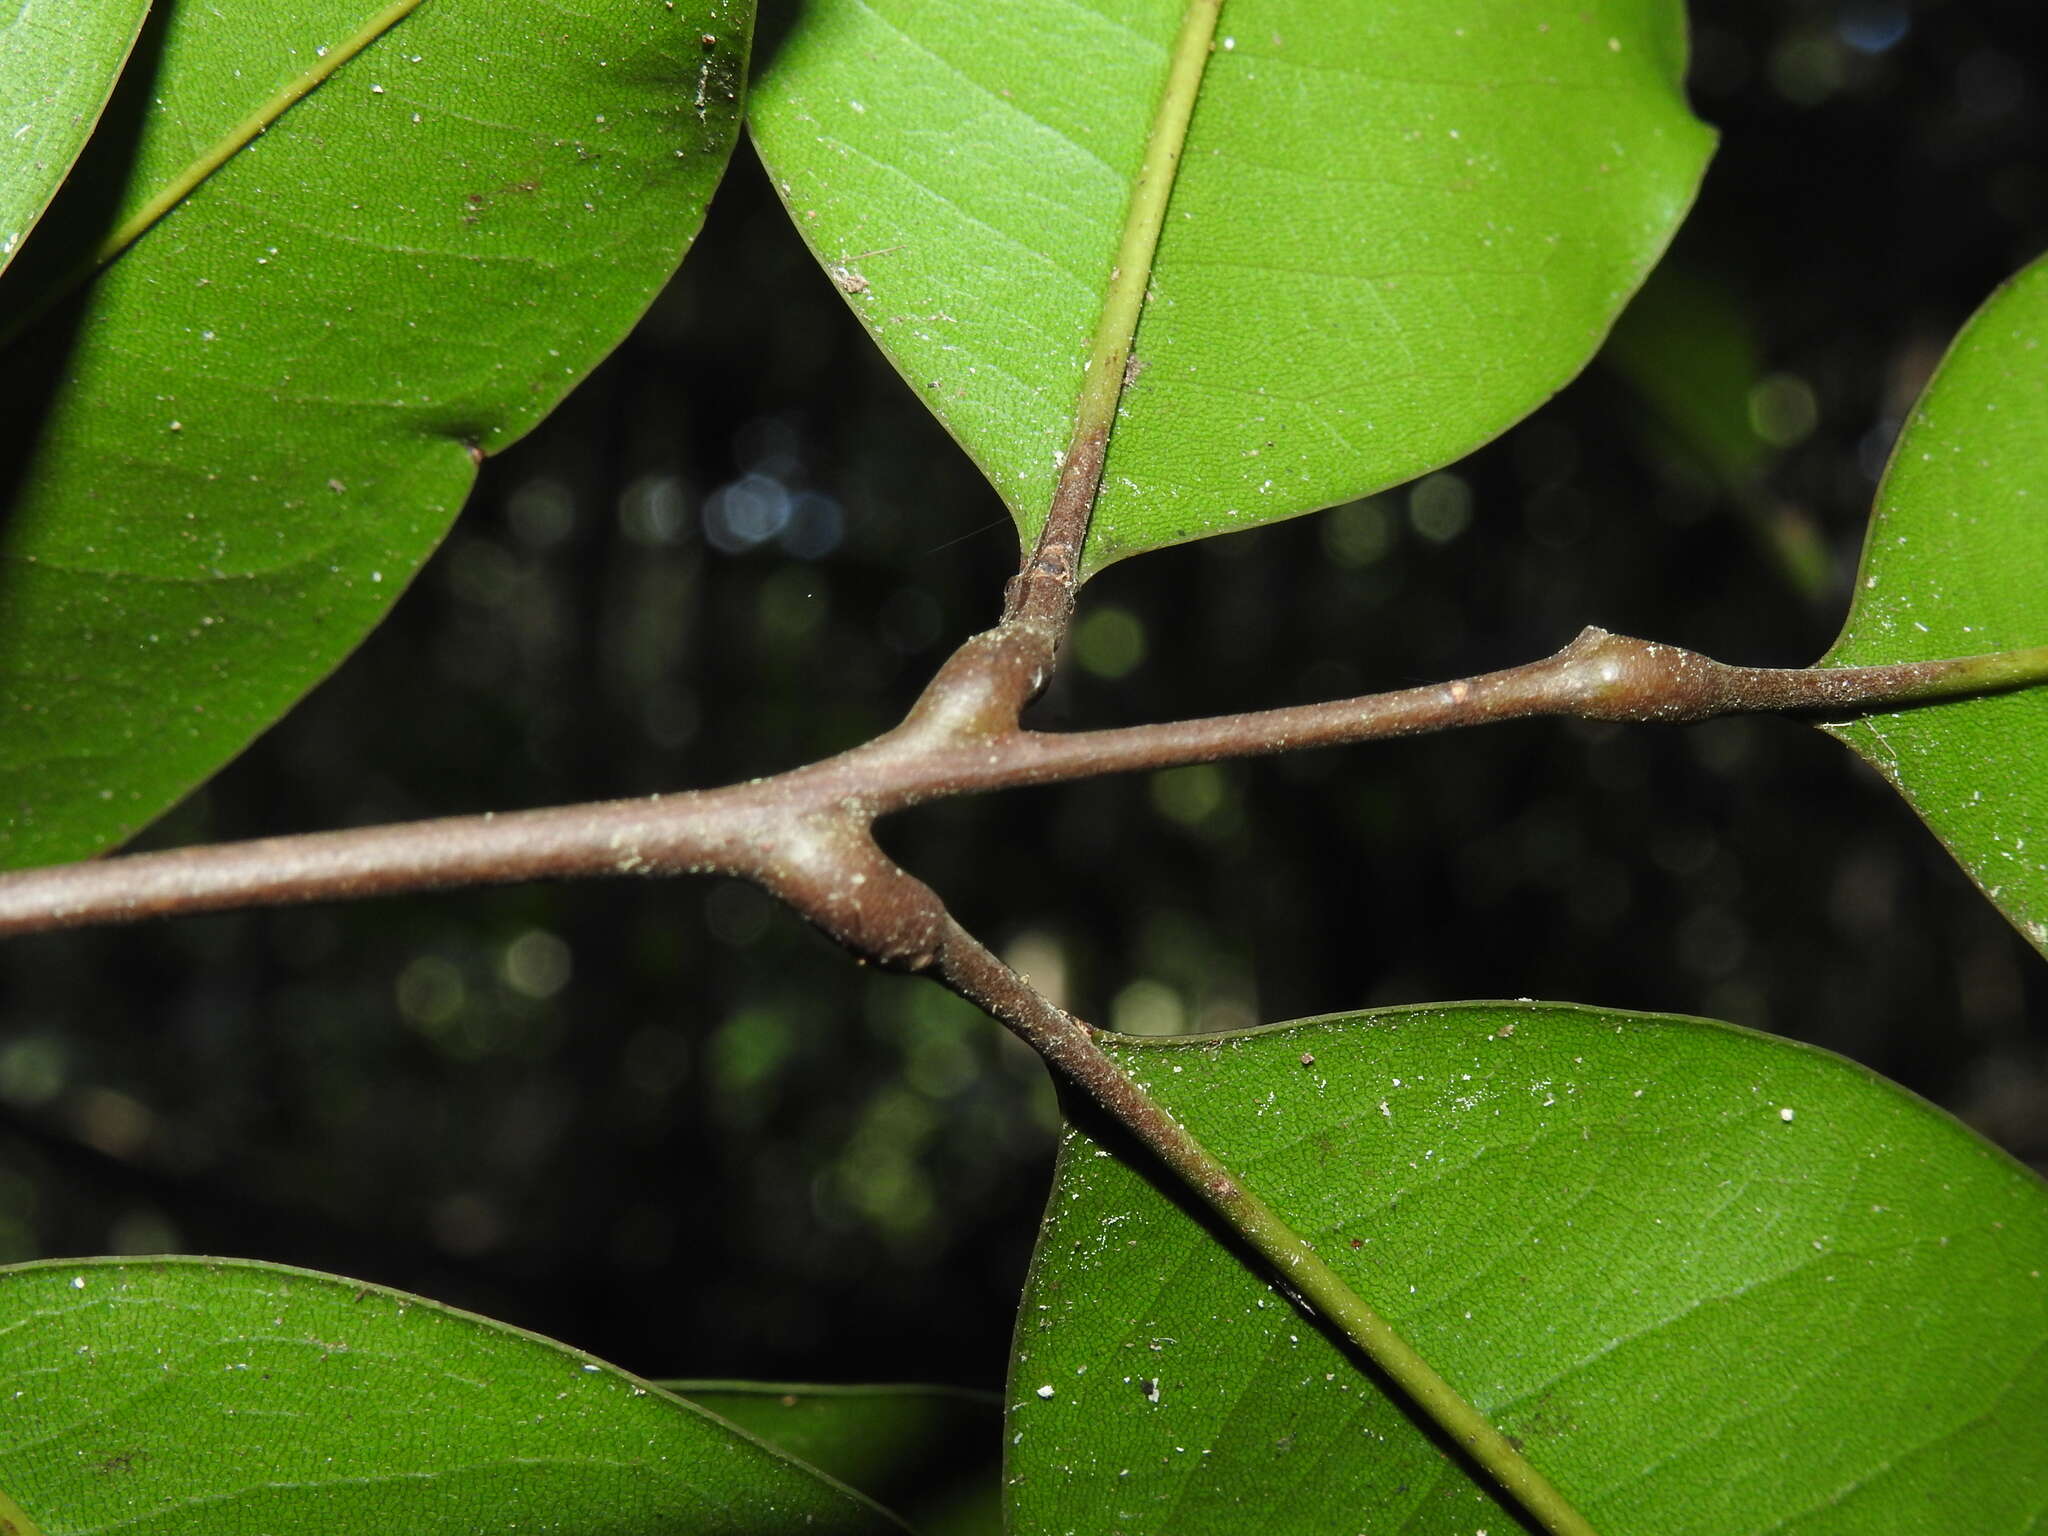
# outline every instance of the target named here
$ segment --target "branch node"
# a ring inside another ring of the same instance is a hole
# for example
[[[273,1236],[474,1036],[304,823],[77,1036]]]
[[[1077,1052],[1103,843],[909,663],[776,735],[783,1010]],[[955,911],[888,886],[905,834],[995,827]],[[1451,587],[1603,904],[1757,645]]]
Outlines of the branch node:
[[[1057,630],[1045,623],[1022,618],[972,636],[947,659],[897,729],[882,739],[901,749],[920,749],[995,739],[1015,733],[1022,708],[1042,688],[1051,671],[1057,644]]]
[[[938,959],[948,928],[949,915],[935,891],[897,866],[874,841],[865,812],[839,808],[793,818],[759,849],[750,878],[863,960],[891,969],[917,973],[931,968]]]
[[[1571,713],[1583,719],[1639,723],[1679,723],[1700,720],[1725,711],[1729,705],[1731,676],[1739,671],[1687,649],[1610,633],[1589,625],[1551,659],[1555,681],[1572,700]]]

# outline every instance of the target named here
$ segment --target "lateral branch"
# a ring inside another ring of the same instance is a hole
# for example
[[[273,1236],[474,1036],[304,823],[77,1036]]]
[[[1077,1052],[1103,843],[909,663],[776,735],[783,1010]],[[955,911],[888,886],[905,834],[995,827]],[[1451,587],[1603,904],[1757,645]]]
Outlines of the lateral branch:
[[[929,958],[932,916],[923,899],[891,898],[905,876],[875,848],[866,831],[875,818],[934,800],[1019,787],[1281,753],[1545,716],[1636,723],[1684,723],[1730,714],[1772,712],[1833,719],[2048,683],[2048,645],[1988,656],[1858,668],[1771,669],[1728,666],[1684,649],[1588,629],[1550,658],[1466,679],[1330,702],[1184,721],[1085,732],[1047,733],[1015,726],[1013,698],[1038,681],[1043,658],[1023,625],[1006,625],[971,638],[939,672],[902,724],[866,745],[781,775],[721,788],[511,813],[457,817],[106,858],[0,876],[0,936],[203,912],[582,876],[724,874],[755,880],[868,959],[919,970]]]
[[[1089,1025],[1053,1005],[962,927],[933,890],[891,862],[871,834],[877,816],[943,796],[1549,715],[1616,721],[1678,722],[1749,710],[1839,714],[2048,682],[2048,646],[1995,656],[1874,668],[1787,670],[1730,667],[1684,650],[1587,629],[1551,658],[1464,680],[1325,704],[1118,730],[1049,735],[1020,728],[1017,710],[1053,661],[1045,620],[1022,617],[969,640],[944,665],[899,727],[849,752],[777,776],[719,789],[521,813],[460,818],[114,858],[0,877],[0,935],[193,912],[581,874],[722,872],[754,880],[857,955],[882,966],[928,974],[982,1008],[1032,1046],[1055,1072],[1127,1129],[1265,1259],[1295,1295],[1355,1342],[1551,1536],[1596,1536],[1572,1502],[1298,1233],[1117,1064]]]

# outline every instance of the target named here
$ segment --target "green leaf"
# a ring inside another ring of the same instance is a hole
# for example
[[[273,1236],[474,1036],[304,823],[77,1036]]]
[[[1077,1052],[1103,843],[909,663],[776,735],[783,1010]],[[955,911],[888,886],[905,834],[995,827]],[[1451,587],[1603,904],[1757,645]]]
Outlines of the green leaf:
[[[1688,207],[1712,141],[1683,103],[1684,19],[1676,0],[1603,0],[1564,9],[1487,0],[1403,0],[1336,8],[1315,0],[1228,0],[1179,167],[1087,549],[1090,570],[1132,553],[1329,506],[1457,459],[1539,404],[1584,365]],[[996,485],[1027,540],[1037,533],[1073,430],[1086,357],[1184,0],[1019,0],[997,7],[890,0],[813,0],[756,85],[752,131],[797,225],[885,352]]]
[[[1883,665],[2048,645],[2048,258],[2030,265],[1990,299],[1962,330],[1911,414],[1879,488],[1849,618],[1821,666]],[[1827,727],[1898,788],[1986,894],[2042,953],[2048,954],[2048,687],[1929,705]]]
[[[1491,1003],[1376,1012],[1173,1043],[1114,1038],[1112,1054],[1543,1470],[1603,1536],[2036,1531],[2048,1473],[2048,1186],[1937,1110],[1839,1057],[1716,1023],[1549,1005]],[[1007,1409],[1012,1529],[1312,1536],[1514,1530],[1478,1482],[1381,1394],[1374,1375],[1137,1168],[1122,1147],[1069,1128],[1020,1319]]]
[[[0,273],[5,271],[83,150],[121,73],[151,0],[59,0],[59,4],[17,6],[13,20],[0,20],[0,123],[8,124],[8,152],[0,167]]]
[[[35,255],[61,232],[60,268],[117,249],[81,294],[0,346],[0,481],[21,487],[0,535],[0,866],[59,860],[118,842],[212,772],[337,663],[383,615],[444,533],[470,487],[478,459],[520,437],[617,342],[682,257],[733,145],[752,9],[740,0],[574,0],[562,5],[411,0],[173,6],[139,144],[94,142],[72,183],[90,188],[134,162],[113,215],[62,227],[63,198],[38,236]],[[32,314],[33,299],[23,262],[0,288],[0,315]]]
[[[896,1510],[918,1531],[1001,1532],[996,1484],[1001,1402],[992,1394],[921,1385],[815,1385],[685,1381],[661,1384],[667,1389],[737,1425],[768,1444]]]
[[[327,1536],[340,1531],[462,1536],[484,1529],[627,1536],[669,1531],[750,1535],[885,1532],[901,1528],[868,1502],[655,1387],[555,1342],[399,1292],[282,1266],[221,1260],[42,1262],[0,1270],[0,1485],[52,1536],[119,1530],[146,1536]]]
[[[148,7],[148,0],[57,0],[39,5],[32,2],[18,5],[13,20],[0,20],[0,124],[7,125],[8,151],[0,166],[0,271],[4,271],[57,191],[92,132],[131,49]]]

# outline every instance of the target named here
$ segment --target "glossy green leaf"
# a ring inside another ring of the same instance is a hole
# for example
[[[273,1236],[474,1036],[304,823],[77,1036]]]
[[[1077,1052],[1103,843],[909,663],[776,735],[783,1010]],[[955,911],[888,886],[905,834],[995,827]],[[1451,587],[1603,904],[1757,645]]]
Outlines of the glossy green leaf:
[[[1090,570],[1131,553],[1329,506],[1457,459],[1539,404],[1583,365],[1686,211],[1712,142],[1683,103],[1684,21],[1676,0],[1603,0],[1562,9],[1515,0],[1409,0],[1335,8],[1316,0],[1227,0],[1174,188],[1089,542]],[[903,0],[814,0],[763,73],[750,113],[756,139],[797,225],[890,358],[993,481],[1028,538],[1043,520],[1063,450],[1183,0],[1022,0],[1000,6]]]
[[[0,345],[0,485],[18,484],[0,536],[0,866],[85,854],[129,834],[214,770],[338,662],[388,608],[450,524],[482,458],[523,434],[617,342],[681,258],[731,150],[752,12],[745,0],[571,0],[565,4],[270,2],[172,7],[139,144],[95,140],[72,183],[93,191],[132,157],[125,193],[110,215],[66,221],[60,198],[30,254],[0,286],[0,313],[19,318],[55,271],[139,230],[80,296]],[[222,153],[220,169],[179,191]]]
[[[1001,1524],[996,1484],[1001,1426],[1000,1399],[990,1394],[936,1386],[779,1384],[686,1381],[662,1384],[671,1391],[737,1425],[763,1441],[897,1511],[924,1536],[940,1532],[999,1536]]]
[[[1847,624],[1822,666],[1868,665],[1972,655],[2048,644],[2048,258],[2032,264],[1990,299],[1962,330],[1902,432],[1879,489]],[[1927,706],[1828,727],[1899,789],[1982,889],[2040,951],[2048,955],[2048,687]]]
[[[148,0],[21,0],[12,19],[0,19],[0,125],[4,125],[7,149],[0,161],[0,271],[4,271],[52,199],[96,125],[148,9]]]
[[[1116,1057],[1524,1451],[1603,1536],[2039,1531],[2048,1503],[2048,1186],[1927,1104],[1838,1057],[1721,1024],[1527,1003],[1384,1011],[1181,1042],[1114,1040]],[[1070,1127],[1020,1319],[1008,1401],[1011,1528],[1021,1536],[1077,1529],[1282,1536],[1445,1535],[1515,1530],[1482,1487],[1381,1395],[1373,1375],[1124,1156]]]
[[[143,1536],[330,1536],[337,1532],[462,1536],[481,1530],[641,1536],[664,1532],[865,1536],[901,1528],[869,1502],[659,1389],[555,1342],[399,1292],[282,1266],[219,1260],[41,1262],[0,1271],[0,1484],[47,1536],[121,1531]]]

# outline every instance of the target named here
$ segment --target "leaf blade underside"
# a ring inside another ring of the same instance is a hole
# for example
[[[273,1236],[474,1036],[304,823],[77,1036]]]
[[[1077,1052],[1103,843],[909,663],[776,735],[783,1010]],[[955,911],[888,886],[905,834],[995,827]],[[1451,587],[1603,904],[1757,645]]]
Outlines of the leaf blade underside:
[[[8,152],[0,162],[0,273],[5,270],[57,192],[94,129],[148,11],[148,0],[101,0],[88,4],[56,2],[19,4],[12,20],[0,21],[0,123],[9,124]]]
[[[1827,1053],[1706,1022],[1520,1002],[1390,1010],[1182,1042],[1106,1041],[1126,1068],[1502,1430],[1605,1536],[2032,1529],[2048,1486],[2048,1454],[2034,1433],[2048,1407],[2048,1193],[2039,1179],[1916,1098]],[[1351,1354],[1093,1129],[1069,1128],[1018,1328],[1008,1403],[1011,1518],[1020,1534],[1065,1530],[1091,1507],[1129,1533],[1242,1530],[1251,1513],[1276,1536],[1515,1529],[1482,1481],[1414,1425]]]
[[[1958,335],[1901,432],[1877,494],[1848,619],[1822,666],[1874,665],[2015,650],[2048,644],[2048,258],[2031,264],[1991,297]],[[2048,688],[2036,688],[1940,703],[1826,726],[1901,793],[1980,887],[2037,950],[2048,956]]]
[[[0,1484],[54,1536],[118,1529],[163,1536],[394,1531],[446,1536],[486,1529],[570,1530],[600,1536],[675,1529],[743,1536],[826,1532],[862,1536],[902,1529],[873,1505],[716,1418],[613,1367],[553,1341],[400,1292],[285,1266],[215,1259],[44,1261],[0,1270],[0,1383],[10,1407],[0,1425]]]
[[[1542,402],[1582,367],[1689,207],[1712,137],[1685,109],[1683,14],[1676,4],[1606,3],[1564,14],[1499,0],[1421,0],[1334,12],[1309,0],[1229,0],[1181,161],[1087,547],[1088,571],[1133,553],[1329,506],[1420,474],[1466,453]],[[798,226],[872,335],[1002,494],[1028,543],[1042,521],[1073,426],[1085,360],[1181,7],[1177,0],[1035,0],[1005,7],[826,0],[809,8],[758,84],[750,115],[756,142]]]
[[[388,27],[205,178],[78,291],[0,352],[0,481],[18,487],[0,544],[0,868],[75,858],[124,839],[209,775],[338,663],[388,609],[450,525],[484,456],[515,441],[616,344],[684,254],[733,146],[752,10],[737,0],[692,0],[672,10],[613,0],[498,6],[441,0]],[[324,0],[320,6],[178,7],[169,21],[140,141],[105,152],[133,158],[117,205],[61,231],[64,251],[85,258],[320,61],[374,19],[368,0]],[[60,233],[61,199],[37,242]],[[73,182],[91,182],[97,140]]]

